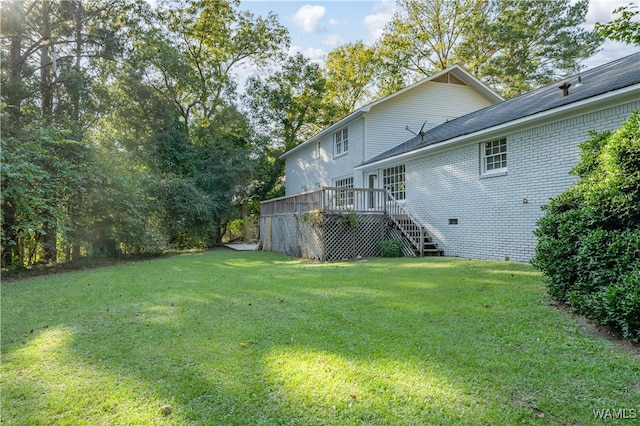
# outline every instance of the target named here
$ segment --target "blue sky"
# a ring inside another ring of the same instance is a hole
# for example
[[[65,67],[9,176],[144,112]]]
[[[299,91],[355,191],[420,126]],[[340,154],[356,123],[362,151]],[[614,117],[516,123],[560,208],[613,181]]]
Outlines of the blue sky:
[[[265,15],[270,11],[277,13],[281,24],[288,28],[292,40],[290,53],[301,52],[313,60],[322,60],[327,53],[342,44],[362,39],[366,44],[373,44],[391,18],[395,9],[395,1],[371,1],[367,0],[335,1],[270,1],[250,0],[241,2],[241,7],[251,11],[257,15]]]
[[[242,0],[241,8],[249,10],[258,15],[265,16],[271,10],[278,15],[280,23],[288,28],[291,38],[291,48],[289,53],[301,52],[309,58],[317,62],[322,62],[327,53],[341,44],[362,40],[367,44],[372,44],[381,33],[384,27],[390,20],[395,10],[395,0],[349,0],[310,1],[288,0]],[[586,18],[585,28],[592,29],[595,22],[607,22],[615,17],[611,12],[617,7],[628,4],[633,0],[591,0],[589,12]],[[600,52],[583,63],[588,69],[627,55],[640,49],[638,47],[628,46],[620,43],[606,42]]]

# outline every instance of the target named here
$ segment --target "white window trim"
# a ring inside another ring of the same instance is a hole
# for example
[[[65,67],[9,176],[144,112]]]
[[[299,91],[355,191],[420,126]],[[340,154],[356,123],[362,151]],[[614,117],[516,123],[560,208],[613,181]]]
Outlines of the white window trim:
[[[507,137],[496,139],[480,143],[480,148],[481,178],[486,178],[502,176],[506,175],[508,171],[508,146]],[[497,168],[487,169],[487,160],[498,156],[504,156],[504,159],[497,161],[506,163],[502,166]],[[487,144],[499,144],[498,148],[503,145],[505,149],[488,155],[487,154]]]
[[[337,131],[333,135],[333,146],[334,158],[342,157],[348,154],[349,149],[348,130],[348,126]],[[338,146],[340,146],[340,151],[338,154]],[[338,137],[340,137],[340,141],[338,141]],[[346,144],[346,149],[344,148]]]
[[[338,198],[336,201],[337,206],[345,208],[352,207],[354,202],[354,191],[344,190],[346,191],[338,191]],[[335,179],[333,181],[333,186],[338,188],[353,189],[354,187],[354,180],[353,176],[347,176],[347,177]]]
[[[321,153],[320,142],[316,142],[314,148],[313,153],[312,155],[313,159],[320,159],[321,155]]]
[[[399,203],[403,203],[406,202],[406,168],[405,164],[402,164],[390,167],[389,167],[382,170],[382,187],[390,192]],[[402,176],[402,179],[394,178],[392,183],[387,183],[391,176]],[[398,185],[398,189],[394,191],[391,187]],[[387,175],[387,171],[392,170],[392,168],[394,173]],[[399,193],[403,193],[403,198],[398,198]],[[402,167],[402,171],[398,170]]]

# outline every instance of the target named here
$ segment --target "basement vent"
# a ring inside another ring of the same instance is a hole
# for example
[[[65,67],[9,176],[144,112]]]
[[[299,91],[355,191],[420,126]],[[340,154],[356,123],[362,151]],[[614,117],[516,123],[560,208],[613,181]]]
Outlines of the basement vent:
[[[442,75],[430,81],[437,82],[451,84],[466,85],[463,81],[459,79],[454,75],[452,73],[448,72],[448,73]]]
[[[458,219],[456,218],[450,218],[449,221],[449,225],[457,225],[458,223]]]

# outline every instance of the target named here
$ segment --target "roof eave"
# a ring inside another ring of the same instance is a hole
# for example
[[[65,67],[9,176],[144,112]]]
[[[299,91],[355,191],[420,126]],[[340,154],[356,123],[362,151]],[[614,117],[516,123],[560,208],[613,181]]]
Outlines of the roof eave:
[[[447,149],[459,144],[462,144],[493,135],[495,133],[505,133],[516,128],[530,124],[536,121],[543,121],[548,119],[555,115],[570,113],[573,110],[578,110],[587,106],[605,103],[616,98],[629,98],[629,100],[637,99],[640,95],[640,84],[635,84],[620,89],[544,111],[508,122],[474,132],[456,137],[448,140],[430,145],[370,163],[356,166],[354,170],[363,170],[375,168],[421,156],[433,151]]]
[[[278,158],[285,159],[289,156],[303,149],[307,146],[321,139],[327,135],[332,133],[342,127],[355,120],[359,118],[370,110],[370,106],[366,106],[359,109],[314,135],[299,145],[284,153]]]
[[[330,134],[354,120],[369,112],[373,107],[427,82],[431,81],[449,72],[451,72],[468,85],[472,87],[487,99],[495,103],[505,100],[503,98],[459,65],[454,65],[384,97],[380,99],[373,101],[348,115],[342,119],[314,135],[299,145],[284,153],[280,157],[280,159],[285,159],[289,156],[303,149],[307,146]]]

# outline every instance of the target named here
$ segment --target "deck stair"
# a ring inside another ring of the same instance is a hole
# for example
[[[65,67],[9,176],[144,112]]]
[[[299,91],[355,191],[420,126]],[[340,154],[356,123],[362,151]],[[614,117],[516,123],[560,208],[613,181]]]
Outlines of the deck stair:
[[[422,256],[442,256],[443,252],[431,238],[423,225],[409,213],[389,194],[390,201],[393,205],[389,207],[387,213],[391,222],[397,229],[401,235],[403,240],[403,251],[405,255]]]
[[[313,190],[261,202],[261,243],[264,250],[279,252],[326,261],[339,260],[359,256],[373,256],[379,253],[379,244],[386,239],[399,238],[402,242],[402,253],[406,256],[441,256],[444,252],[431,239],[424,225],[407,211],[403,203],[398,201],[388,189],[369,188],[321,187]],[[357,227],[350,227],[354,216],[357,223]]]

